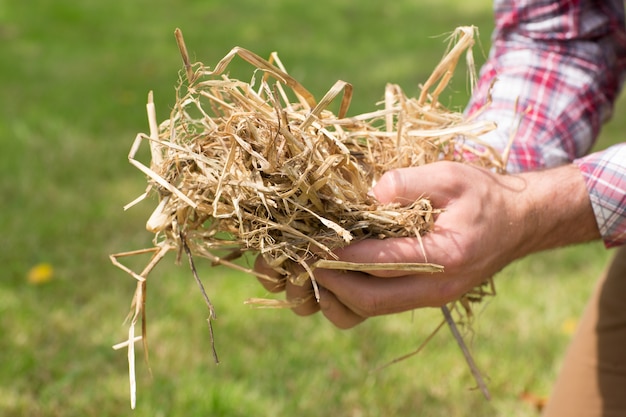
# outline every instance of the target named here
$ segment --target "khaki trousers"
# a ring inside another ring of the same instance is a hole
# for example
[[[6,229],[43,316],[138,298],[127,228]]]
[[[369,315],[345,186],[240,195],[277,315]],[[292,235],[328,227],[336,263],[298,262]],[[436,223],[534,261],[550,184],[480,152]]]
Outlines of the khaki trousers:
[[[617,250],[611,263],[600,279],[580,321],[579,327],[565,356],[563,366],[543,415],[547,417],[600,417],[626,417],[626,245]]]

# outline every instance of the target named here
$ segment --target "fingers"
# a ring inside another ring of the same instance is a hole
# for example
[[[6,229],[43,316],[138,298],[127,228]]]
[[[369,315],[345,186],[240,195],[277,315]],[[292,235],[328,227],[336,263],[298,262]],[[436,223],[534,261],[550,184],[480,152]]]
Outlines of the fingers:
[[[324,316],[337,327],[341,329],[348,329],[357,325],[366,320],[366,317],[357,314],[340,301],[333,293],[322,287],[320,290],[320,298],[319,307]]]
[[[293,304],[292,311],[298,315],[305,316],[313,314],[320,310],[320,308],[315,296],[311,281],[308,281],[302,285],[296,285],[287,280],[285,287],[286,300]]]
[[[388,239],[368,239],[360,241],[335,251],[335,254],[343,261],[361,264],[376,263],[388,263],[386,264],[414,262],[415,263],[422,263],[430,261],[414,238],[390,238]],[[389,270],[383,270],[379,271],[372,271],[368,274],[380,277],[393,277],[407,275],[407,271]]]
[[[255,261],[254,269],[259,275],[266,276],[271,279],[257,278],[263,287],[269,291],[274,293],[284,291],[286,300],[294,305],[291,309],[295,313],[301,316],[305,316],[313,314],[321,310],[327,319],[339,328],[345,329],[353,327],[365,320],[367,318],[356,313],[344,304],[331,292],[319,285],[320,300],[318,301],[315,296],[311,281],[307,281],[303,286],[295,285],[286,278],[281,276],[275,271],[259,256]]]
[[[472,287],[462,280],[448,280],[440,273],[400,276],[392,279],[376,277],[361,272],[324,270],[316,270],[316,280],[351,312],[362,318],[401,312],[423,307],[438,307],[457,298]],[[341,314],[351,314],[344,310],[333,313],[334,323],[340,323],[345,319],[335,317]],[[322,305],[322,310],[326,316],[328,307]]]
[[[282,276],[276,271],[268,265],[265,261],[262,256],[258,256],[255,260],[254,269],[259,275],[257,277],[258,280],[265,289],[271,292],[275,293],[280,292],[285,290],[286,277]],[[261,277],[264,276],[271,279],[265,279]]]
[[[312,314],[316,312],[320,309],[314,294],[312,283],[309,281],[302,285],[296,285],[289,281],[286,277],[281,275],[267,264],[260,255],[255,259],[254,269],[259,275],[268,277],[270,279],[265,279],[261,277],[257,277],[259,281],[265,289],[273,293],[285,291],[286,300],[295,306],[291,308],[296,314],[304,316]]]
[[[284,290],[288,301],[294,304],[291,311],[302,316],[311,315],[321,310],[325,317],[337,327],[343,329],[354,327],[369,317],[401,312],[428,306],[433,307],[440,306],[457,298],[473,287],[463,280],[450,280],[440,273],[413,274],[409,275],[401,271],[377,271],[378,277],[364,272],[322,269],[315,269],[315,280],[319,288],[320,302],[315,297],[311,281],[307,281],[305,285],[295,285],[285,278],[280,286],[273,282],[260,280],[269,291]],[[391,255],[415,247],[409,239],[389,239],[388,242],[396,241],[401,244],[386,247]],[[353,254],[348,252],[343,258],[360,263],[361,250]],[[258,260],[254,268],[269,275],[271,269]],[[372,240],[369,244],[376,248],[386,240]],[[382,256],[374,261],[395,261]],[[421,252],[416,252],[415,256],[422,257]]]

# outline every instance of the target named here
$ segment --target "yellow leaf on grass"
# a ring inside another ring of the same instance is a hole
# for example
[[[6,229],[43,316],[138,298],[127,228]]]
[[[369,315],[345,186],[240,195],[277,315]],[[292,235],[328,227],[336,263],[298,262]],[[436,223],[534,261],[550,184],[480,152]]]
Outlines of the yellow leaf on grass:
[[[575,318],[568,318],[562,323],[561,330],[563,334],[568,335],[568,336],[573,334],[576,330],[578,325],[578,320]]]
[[[54,271],[52,266],[48,263],[39,263],[31,268],[28,272],[27,276],[27,280],[30,284],[37,285],[46,283],[50,281],[53,277]]]

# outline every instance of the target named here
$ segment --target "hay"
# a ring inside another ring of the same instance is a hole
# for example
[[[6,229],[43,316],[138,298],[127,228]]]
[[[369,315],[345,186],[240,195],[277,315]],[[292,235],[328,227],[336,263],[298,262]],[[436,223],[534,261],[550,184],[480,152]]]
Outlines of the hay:
[[[387,84],[381,108],[368,113],[347,117],[353,86],[339,80],[319,102],[296,80],[288,74],[274,52],[268,61],[245,49],[235,47],[212,70],[201,63],[190,63],[180,30],[176,34],[184,65],[177,89],[176,101],[168,120],[157,123],[151,92],[147,104],[150,133],[136,135],[128,160],[148,178],[147,191],[126,207],[130,207],[150,195],[158,195],[159,202],[145,227],[155,235],[153,248],[111,255],[112,262],[138,280],[131,310],[128,341],[117,347],[128,347],[131,376],[131,401],[134,408],[134,357],[135,325],[141,317],[143,341],[145,345],[146,320],[144,313],[146,278],[167,252],[173,250],[187,255],[192,271],[202,290],[212,318],[215,314],[195,270],[193,256],[209,258],[212,262],[270,279],[231,261],[246,252],[260,255],[282,277],[300,285],[311,281],[316,292],[313,270],[317,267],[360,270],[389,269],[435,272],[443,270],[441,266],[432,264],[356,265],[334,260],[333,251],[349,243],[369,238],[418,237],[432,230],[437,211],[425,196],[406,207],[396,204],[381,205],[368,193],[373,185],[389,169],[422,165],[442,160],[475,163],[501,171],[505,165],[499,155],[486,145],[480,153],[475,150],[480,136],[495,127],[492,123],[474,120],[444,107],[438,99],[448,83],[460,58],[465,55],[472,69],[471,51],[475,28],[462,26],[451,37],[451,47],[422,88],[418,98],[408,97],[398,85]],[[229,78],[225,73],[231,60],[237,56],[250,63],[253,69],[250,83]],[[118,258],[151,252],[154,257],[139,274],[122,264]],[[148,142],[152,160],[146,165],[135,158],[138,148]],[[469,304],[485,295],[480,287],[462,300],[470,315]],[[259,305],[289,307],[285,301],[251,299]],[[335,114],[329,108],[334,101],[340,110]]]

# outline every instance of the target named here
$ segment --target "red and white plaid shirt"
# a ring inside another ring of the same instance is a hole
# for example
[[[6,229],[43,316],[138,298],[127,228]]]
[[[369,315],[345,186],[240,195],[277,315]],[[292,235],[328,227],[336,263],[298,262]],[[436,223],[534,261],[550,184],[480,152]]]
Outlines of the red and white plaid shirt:
[[[604,151],[588,154],[604,122],[610,117],[626,71],[626,32],[624,20],[624,3],[620,0],[495,0],[496,27],[492,38],[493,42],[488,60],[481,70],[480,79],[468,107],[470,114],[485,105],[489,92],[493,101],[479,118],[495,121],[499,126],[484,138],[497,149],[505,149],[514,134],[507,170],[513,173],[573,162],[578,165],[585,178],[600,232],[607,247],[626,244],[626,142],[614,146]]]

